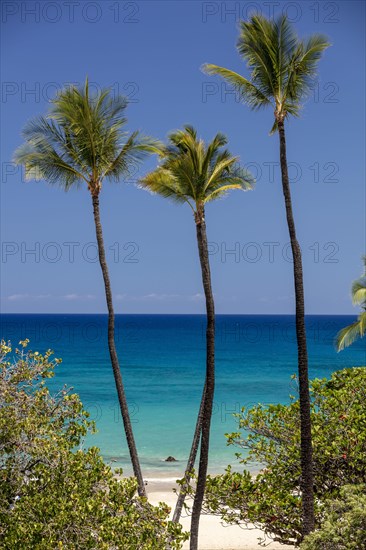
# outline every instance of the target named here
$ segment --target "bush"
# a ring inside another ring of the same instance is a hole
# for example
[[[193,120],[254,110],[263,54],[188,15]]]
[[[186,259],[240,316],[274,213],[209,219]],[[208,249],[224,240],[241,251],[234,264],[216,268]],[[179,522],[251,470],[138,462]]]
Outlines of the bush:
[[[1,342],[0,352],[0,547],[5,549],[40,550],[63,548],[68,550],[81,549],[113,549],[134,550],[141,548],[148,550],[164,550],[169,541],[171,548],[179,549],[186,538],[180,526],[168,521],[169,509],[164,503],[154,507],[144,499],[137,496],[137,484],[133,478],[118,478],[109,466],[104,463],[97,447],[83,450],[82,441],[87,432],[94,429],[93,423],[88,420],[88,414],[83,408],[78,396],[65,387],[55,395],[51,395],[45,382],[54,375],[54,368],[61,360],[51,360],[52,351],[48,351],[43,355],[26,351],[27,341],[23,341],[21,350],[16,349],[14,358],[10,360],[11,346]]]
[[[301,550],[366,550],[366,485],[361,485],[355,486],[349,485],[342,488],[338,499],[329,501],[326,505],[324,516],[320,530],[308,535],[300,546]]]
[[[237,453],[241,464],[255,463],[261,470],[254,479],[247,469],[241,473],[233,472],[230,466],[222,476],[208,476],[204,511],[219,515],[226,523],[243,524],[253,523],[264,530],[266,536],[282,543],[299,545],[302,540],[301,496],[300,433],[299,402],[293,396],[289,405],[278,404],[266,406],[258,405],[237,415],[240,429],[246,430],[245,436],[238,432],[228,435],[228,443],[247,450],[246,459]],[[318,379],[311,381],[311,408],[314,455],[314,479],[316,526],[320,527],[325,502],[330,498],[336,498],[345,484],[366,484],[366,369],[362,367],[346,369],[333,373],[330,380]]]

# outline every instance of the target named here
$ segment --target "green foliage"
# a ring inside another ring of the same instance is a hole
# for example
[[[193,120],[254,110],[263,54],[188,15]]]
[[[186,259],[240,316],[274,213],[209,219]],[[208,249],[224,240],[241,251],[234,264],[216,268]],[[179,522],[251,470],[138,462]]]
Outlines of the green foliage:
[[[293,27],[286,16],[282,15],[275,20],[256,14],[251,17],[249,21],[242,21],[240,25],[240,33],[237,45],[238,52],[246,63],[251,72],[249,80],[237,73],[219,66],[211,64],[205,64],[202,69],[208,74],[221,76],[235,87],[242,101],[248,104],[250,108],[257,109],[268,106],[272,106],[275,112],[276,122],[271,131],[276,131],[278,119],[283,119],[289,115],[298,116],[301,102],[306,98],[315,83],[317,66],[323,52],[329,45],[326,37],[315,33],[305,40],[299,39]]]
[[[258,405],[237,415],[240,429],[245,430],[245,434],[238,432],[228,435],[228,443],[247,450],[246,458],[236,453],[242,464],[254,463],[261,470],[255,478],[245,469],[243,473],[233,472],[229,467],[224,475],[208,476],[204,510],[220,516],[225,522],[243,524],[253,523],[262,528],[267,536],[283,543],[298,545],[302,541],[301,528],[302,523],[300,482],[301,478],[299,401],[292,397],[290,404]],[[311,382],[311,411],[314,457],[314,481],[316,525],[321,526],[324,502],[337,496],[344,485],[366,483],[366,367],[346,369],[333,373],[330,379],[316,379]]]
[[[51,103],[51,107],[46,117],[40,116],[28,122],[23,131],[25,143],[15,151],[14,163],[24,165],[27,179],[44,179],[50,183],[60,184],[66,190],[85,181],[92,193],[99,192],[102,181],[106,178],[115,181],[122,177],[128,176],[130,169],[135,167],[147,154],[158,151],[160,146],[157,141],[134,132],[128,135],[124,128],[126,124],[125,111],[128,100],[122,96],[113,96],[109,89],[104,89],[93,95],[89,93],[88,79],[83,88],[71,86],[61,91]]]
[[[169,509],[164,503],[156,507],[136,495],[137,485],[135,479],[121,477],[122,471],[115,472],[105,464],[96,448],[82,449],[83,438],[93,426],[77,395],[65,387],[55,395],[51,395],[45,382],[54,375],[54,367],[61,360],[51,359],[52,351],[47,351],[44,355],[24,349],[28,342],[24,341],[20,350],[15,350],[15,357],[11,358],[11,347],[2,342],[0,353],[0,474],[0,548],[11,550],[49,550],[54,548],[77,549],[113,549],[134,550],[141,548],[148,550],[165,550],[168,542],[173,549],[179,549],[187,535],[182,533],[180,525],[168,521]]]
[[[321,529],[307,536],[300,546],[301,550],[366,550],[366,485],[354,485],[356,486],[349,485],[341,489],[339,498],[330,501],[326,503]]]
[[[234,189],[249,190],[253,183],[253,177],[246,171],[238,166],[238,157],[232,157],[228,150],[223,148],[227,142],[226,137],[219,132],[207,146],[202,139],[198,139],[196,130],[190,126],[185,126],[183,130],[178,130],[169,135],[169,144],[161,150],[162,163],[158,168],[140,180],[141,187],[179,203],[188,203],[194,211],[209,201],[222,197],[230,190]]]
[[[336,341],[337,350],[340,351],[349,346],[357,339],[363,337],[366,331],[366,255],[363,259],[365,268],[363,275],[352,284],[352,301],[354,305],[359,305],[363,310],[358,317],[357,321],[344,328],[338,333]]]

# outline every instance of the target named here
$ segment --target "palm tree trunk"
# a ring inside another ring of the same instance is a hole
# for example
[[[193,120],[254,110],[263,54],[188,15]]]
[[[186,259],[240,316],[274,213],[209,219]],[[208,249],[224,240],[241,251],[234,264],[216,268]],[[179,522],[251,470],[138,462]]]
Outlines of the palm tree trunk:
[[[300,408],[301,446],[301,469],[302,473],[301,480],[303,524],[303,536],[311,532],[315,527],[314,508],[313,469],[313,461],[311,427],[309,386],[308,373],[308,361],[306,335],[302,260],[300,247],[296,235],[295,224],[293,215],[287,163],[284,121],[280,120],[278,124],[280,143],[280,160],[283,192],[285,201],[286,213],[293,257],[295,291],[296,307],[296,329],[298,353],[298,365]]]
[[[194,467],[201,435],[203,414],[205,397],[206,389],[206,382],[204,388],[202,395],[199,411],[196,423],[194,435],[190,452],[184,476],[184,481],[181,487],[175,508],[173,516],[172,521],[178,523],[180,519],[183,506],[186,495],[187,489],[189,485],[191,478],[191,473]]]
[[[108,311],[108,344],[110,356],[123,422],[134,474],[137,479],[138,485],[138,494],[146,498],[146,490],[142,475],[130,418],[119,364],[115,345],[114,332],[115,317],[113,307],[111,287],[106,259],[100,216],[99,203],[99,195],[95,193],[92,197],[96,235],[98,247],[99,259],[104,281],[106,299]]]
[[[208,463],[210,428],[213,404],[215,381],[215,360],[214,356],[215,336],[215,321],[214,300],[212,290],[206,230],[203,205],[197,212],[195,216],[198,247],[202,274],[202,278],[206,302],[207,321],[206,334],[206,390],[203,406],[200,453],[199,467],[196,490],[193,505],[191,522],[190,543],[190,550],[197,550],[198,546],[198,539],[199,523],[206,483],[206,479]]]

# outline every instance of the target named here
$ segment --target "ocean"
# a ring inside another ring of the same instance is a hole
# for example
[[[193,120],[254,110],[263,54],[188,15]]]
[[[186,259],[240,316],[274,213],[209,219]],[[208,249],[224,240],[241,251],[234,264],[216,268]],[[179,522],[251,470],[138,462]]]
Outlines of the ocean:
[[[201,315],[116,315],[116,343],[140,460],[145,477],[179,476],[183,473],[186,459],[189,452],[204,381],[205,361],[205,317]],[[294,316],[284,315],[217,315],[216,346],[216,389],[212,428],[209,471],[215,473],[222,472],[227,464],[238,465],[234,454],[238,449],[226,446],[225,433],[236,431],[237,425],[232,413],[240,411],[241,407],[261,403],[289,402],[289,394],[296,394],[296,386],[290,378],[297,370],[297,354]],[[1,319],[1,337],[16,345],[20,339],[30,338],[29,349],[42,352],[50,348],[63,360],[50,384],[52,392],[66,384],[79,394],[84,405],[97,425],[98,433],[87,438],[86,445],[98,445],[104,458],[116,467],[122,467],[127,476],[131,470],[107,347],[107,316],[85,314],[4,314]],[[333,316],[324,315],[306,317],[307,327],[310,377],[328,377],[334,371],[345,367],[366,365],[364,341],[359,341],[345,351],[337,353],[334,347],[334,339],[339,329],[354,321],[355,316]],[[165,458],[172,455],[178,462],[165,463]]]

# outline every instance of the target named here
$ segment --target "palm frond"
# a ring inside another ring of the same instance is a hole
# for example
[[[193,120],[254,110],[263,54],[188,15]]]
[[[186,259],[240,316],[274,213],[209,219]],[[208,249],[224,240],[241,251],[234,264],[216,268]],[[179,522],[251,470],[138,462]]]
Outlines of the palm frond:
[[[131,168],[138,166],[147,156],[153,153],[160,154],[162,149],[162,145],[158,140],[141,135],[137,130],[130,135],[125,143],[116,157],[110,164],[102,175],[101,179],[107,178],[118,181],[121,177],[125,177],[129,175]]]
[[[278,131],[278,123],[276,119],[275,119],[273,123],[272,127],[269,133],[269,135],[272,135]]]
[[[232,167],[239,161],[238,157],[227,156],[226,158],[221,159],[216,162],[204,186],[204,191],[207,191],[211,186],[215,185],[216,181],[220,180],[225,174],[232,174],[233,172]]]
[[[271,104],[270,99],[258,88],[251,82],[239,74],[235,72],[216,65],[206,63],[202,67],[203,72],[210,75],[218,75],[225,79],[229,84],[233,86],[240,100],[245,103],[253,109],[259,109]]]
[[[281,14],[272,24],[274,29],[273,36],[274,34],[275,47],[277,58],[276,62],[279,69],[281,69],[285,75],[288,64],[291,60],[298,43],[298,37],[293,26],[285,15]],[[282,86],[280,86],[281,90]]]
[[[169,170],[159,167],[155,171],[151,172],[139,180],[139,186],[144,189],[154,194],[158,194],[163,197],[171,200],[176,203],[181,204],[186,202],[193,208],[189,199],[184,193],[181,188],[178,181],[176,181]]]
[[[299,42],[288,64],[288,72],[287,83],[284,92],[284,96],[294,102],[301,102],[312,90],[316,81],[317,75],[317,66],[322,54],[330,45],[326,37],[320,34],[313,34],[310,38]]]
[[[338,352],[348,347],[353,343],[359,338],[364,336],[366,329],[366,312],[362,312],[359,316],[357,321],[350,325],[342,329],[338,334],[336,340],[336,346]]]
[[[89,167],[84,164],[81,157],[76,150],[72,141],[72,137],[67,129],[64,132],[52,119],[48,120],[44,116],[39,116],[28,121],[23,130],[22,134],[29,147],[36,151],[44,153],[48,150],[54,150],[57,154],[64,162],[72,167],[74,171],[84,175],[89,173]]]
[[[74,184],[79,184],[82,180],[87,181],[84,175],[76,170],[73,166],[67,163],[57,152],[52,146],[46,143],[38,143],[37,148],[26,142],[15,151],[13,159],[16,165],[24,165],[26,180],[38,180],[44,179],[51,184],[61,184],[66,191]]]
[[[366,331],[366,257],[363,255],[363,260],[365,268],[364,274],[358,279],[353,282],[352,287],[352,300],[354,305],[360,305],[363,309],[356,322],[344,328],[338,333],[336,341],[337,350],[340,351],[352,344],[357,338],[362,337]]]
[[[352,301],[354,305],[362,305],[366,304],[366,278],[364,277],[363,277],[353,282],[351,293],[352,295]]]
[[[227,184],[223,181],[220,186],[206,194],[205,199],[205,203],[210,202],[219,198],[221,198],[227,195],[229,191],[237,189],[238,190],[246,191],[250,189],[250,187],[246,186],[243,182],[239,182],[233,178],[227,178]]]
[[[252,175],[246,170],[237,165],[228,170],[224,169],[221,173],[217,172],[215,178],[211,178],[210,184],[206,187],[205,194],[205,203],[225,196],[230,190],[237,189],[244,191],[247,191],[253,189],[255,181]]]
[[[275,31],[274,26],[271,21],[260,15],[255,15],[247,22],[242,21],[240,27],[240,34],[237,44],[237,48],[240,54],[246,62],[251,71],[251,82],[267,97],[276,97],[278,88],[277,74],[278,75]]]

